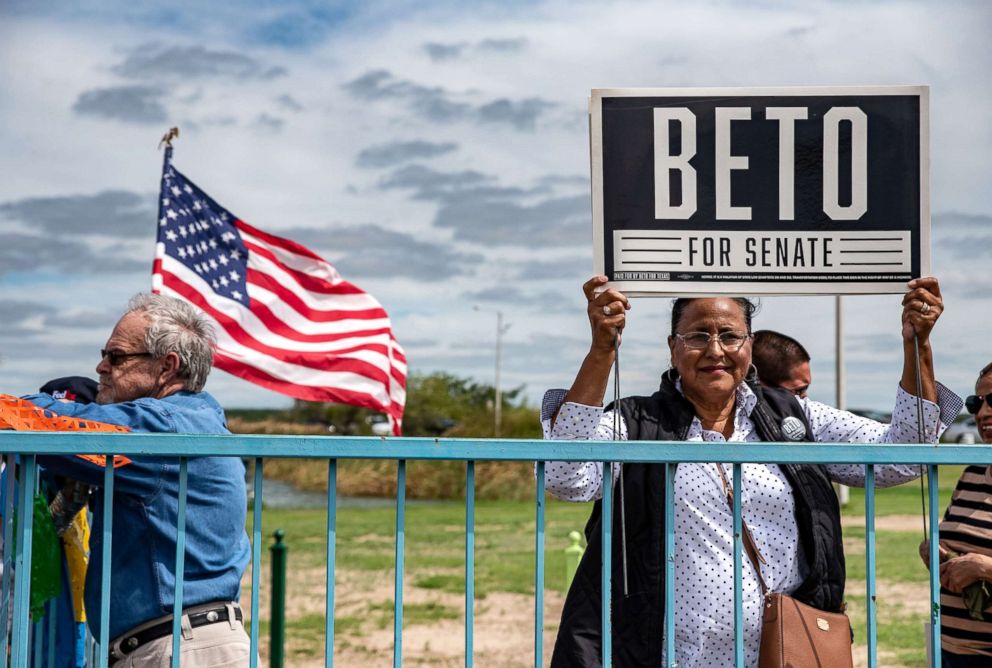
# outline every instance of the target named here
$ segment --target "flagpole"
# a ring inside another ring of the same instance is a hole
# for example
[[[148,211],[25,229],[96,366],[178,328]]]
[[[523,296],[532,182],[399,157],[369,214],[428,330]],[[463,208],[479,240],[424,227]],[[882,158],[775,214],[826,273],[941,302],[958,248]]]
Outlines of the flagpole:
[[[164,182],[167,177],[171,165],[172,155],[172,140],[179,137],[179,127],[172,127],[164,134],[159,143],[158,148],[160,150],[165,147],[163,158],[162,173],[159,190],[161,194]],[[156,285],[156,267],[159,259],[158,254],[158,245],[156,242],[155,251],[153,258],[152,280],[151,293],[159,293],[159,286]],[[163,224],[162,222],[165,218],[167,208],[160,194],[158,205],[158,218],[159,224]]]

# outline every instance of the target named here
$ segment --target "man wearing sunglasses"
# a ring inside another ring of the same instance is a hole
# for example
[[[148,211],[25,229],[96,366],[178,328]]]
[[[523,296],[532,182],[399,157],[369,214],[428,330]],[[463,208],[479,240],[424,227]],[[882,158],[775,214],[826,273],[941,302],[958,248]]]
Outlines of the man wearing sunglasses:
[[[86,611],[92,633],[99,642],[109,641],[111,666],[168,665],[172,648],[172,614],[176,585],[176,545],[179,505],[179,461],[175,458],[137,456],[114,472],[112,541],[110,564],[102,563],[104,490],[95,491],[90,561],[85,586]],[[57,414],[125,426],[136,432],[197,433],[228,433],[223,409],[203,388],[212,365],[213,333],[203,315],[189,304],[168,296],[141,294],[132,299],[101,352],[96,404],[68,402],[43,393],[24,398]],[[246,511],[245,470],[240,458],[194,457],[188,460],[188,494],[186,506],[181,664],[185,667],[248,665],[250,643],[243,626],[243,614],[238,604],[241,579],[250,557],[245,527]],[[74,456],[43,456],[38,461],[53,472],[98,487],[103,485],[104,467]],[[109,638],[100,638],[101,606],[110,605]],[[101,581],[104,567],[111,572],[109,599],[101,600]]]

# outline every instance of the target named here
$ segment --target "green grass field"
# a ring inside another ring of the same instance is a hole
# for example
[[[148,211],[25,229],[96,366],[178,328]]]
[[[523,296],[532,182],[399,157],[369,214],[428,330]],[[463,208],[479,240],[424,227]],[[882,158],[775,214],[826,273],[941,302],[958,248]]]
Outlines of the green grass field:
[[[905,520],[921,513],[920,486],[918,482],[876,492],[879,649],[889,659],[879,663],[924,666],[922,623],[926,620],[928,574],[916,554],[922,535],[922,522],[911,531],[885,529],[886,517]],[[478,501],[475,516],[476,535],[475,590],[480,601],[496,591],[534,595],[535,507],[529,501]],[[416,588],[460,595],[464,593],[465,509],[461,501],[412,502],[406,507],[405,567],[409,583]],[[337,587],[342,587],[349,577],[377,578],[391,583],[394,560],[395,509],[390,506],[374,508],[343,508],[338,511],[337,540]],[[268,544],[275,529],[285,530],[291,571],[323,573],[326,547],[326,513],[321,510],[264,510],[263,536]],[[858,643],[865,643],[865,560],[863,546],[865,531],[856,520],[864,515],[864,491],[852,488],[850,502],[842,514],[855,520],[844,530],[848,548],[849,610]],[[546,505],[546,589],[564,592],[564,550],[569,532],[583,529],[591,504],[573,504],[549,500]],[[361,614],[339,614],[335,624],[342,643],[355,645],[370,630],[392,627],[392,601],[370,600]],[[320,656],[323,651],[323,615],[311,613],[288,616],[287,637],[296,639],[296,656]],[[459,618],[463,610],[445,604],[405,604],[405,625],[429,624],[438,620]],[[961,467],[946,467],[940,474],[941,509],[946,505]],[[263,573],[268,574],[268,550],[263,551]],[[884,593],[890,590],[896,593],[887,600]],[[923,601],[902,600],[908,596]]]

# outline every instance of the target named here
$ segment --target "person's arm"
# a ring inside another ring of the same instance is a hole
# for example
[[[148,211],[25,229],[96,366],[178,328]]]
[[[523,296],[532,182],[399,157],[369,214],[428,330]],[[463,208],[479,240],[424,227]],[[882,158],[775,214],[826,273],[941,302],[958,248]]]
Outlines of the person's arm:
[[[570,388],[563,396],[559,393],[553,394],[557,406],[548,406],[548,394],[545,399],[542,420],[545,438],[557,440],[613,440],[613,414],[603,414],[601,409],[621,332],[625,322],[625,313],[631,307],[626,297],[618,291],[611,289],[596,292],[609,281],[606,276],[593,276],[582,286],[587,302],[587,311],[592,333],[591,345]],[[546,489],[558,498],[571,501],[586,501],[602,497],[603,471],[601,462],[547,462],[545,472]],[[609,424],[607,435],[598,434],[608,418]],[[625,424],[620,428],[625,435]]]
[[[923,277],[909,282],[902,301],[901,334],[903,342],[903,368],[891,423],[887,425],[806,400],[803,402],[817,442],[878,443],[937,442],[940,434],[959,412],[962,404],[961,399],[935,381],[930,335],[944,308],[937,278]],[[875,466],[877,486],[893,486],[919,477],[919,467],[904,465]],[[864,467],[860,465],[832,465],[827,467],[833,479],[843,484],[861,486],[864,479]],[[919,345],[920,387],[916,383],[916,352]],[[922,404],[922,417],[919,413],[918,404]]]
[[[938,397],[934,372],[932,352],[929,339],[932,330],[944,309],[938,280],[933,277],[922,277],[908,282],[909,289],[903,298],[902,331],[904,361],[900,386],[909,393],[935,403]],[[919,349],[921,387],[917,389],[916,370],[916,351],[917,341]]]
[[[170,409],[159,401],[152,399],[141,399],[131,402],[101,405],[59,401],[46,393],[21,397],[46,410],[60,415],[124,426],[138,432],[176,432],[175,425]],[[119,492],[141,495],[155,494],[163,469],[163,461],[159,458],[132,458],[132,463],[116,468],[114,473],[115,489]],[[97,463],[72,455],[38,455],[37,462],[56,474],[77,480],[92,486],[103,487],[105,467]]]
[[[800,399],[816,441],[828,443],[908,443],[921,441],[918,434],[917,406],[918,400],[899,386],[890,424],[886,424],[807,399]],[[961,398],[937,382],[938,404],[923,399],[923,426],[928,442],[936,442],[947,425],[960,410],[962,403]],[[920,476],[919,465],[901,464],[875,465],[875,483],[877,487],[889,487],[913,480]],[[859,464],[826,465],[828,473],[833,480],[842,484],[859,487],[864,485],[865,467]]]
[[[549,390],[545,395],[542,405],[542,426],[544,438],[548,440],[614,440],[614,411],[603,412],[601,408],[574,403],[562,403],[566,393],[562,390]],[[545,466],[545,486],[547,491],[557,498],[567,501],[582,502],[601,498],[603,487],[603,462],[576,462],[548,461]],[[616,440],[626,440],[626,426],[622,416],[616,416],[619,430]],[[619,469],[614,466],[613,477],[615,483]],[[552,424],[551,417],[557,413],[557,420]]]
[[[940,580],[941,586],[955,593],[961,592],[965,587],[977,581],[992,581],[992,557],[977,553],[969,553],[950,558],[940,563]]]
[[[49,394],[42,393],[20,397],[39,407],[61,416],[72,417],[128,427],[133,431],[159,433],[176,433],[176,427],[171,408],[161,401],[153,398],[143,398],[128,402],[105,404],[68,402],[55,399]]]
[[[918,547],[919,555],[925,566],[929,571],[929,540],[922,540]],[[951,557],[950,551],[938,542],[938,564],[939,564]]]

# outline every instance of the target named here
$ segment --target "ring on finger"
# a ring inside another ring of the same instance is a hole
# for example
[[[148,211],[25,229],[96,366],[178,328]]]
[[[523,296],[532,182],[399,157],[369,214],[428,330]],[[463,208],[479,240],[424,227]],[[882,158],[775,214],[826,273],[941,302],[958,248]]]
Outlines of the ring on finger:
[[[922,306],[921,304],[920,310],[922,314],[926,314],[931,310],[931,306],[926,302],[922,302]]]
[[[610,306],[609,305],[605,305],[603,306],[602,307],[602,311],[604,315],[608,316],[612,315],[612,310]]]

